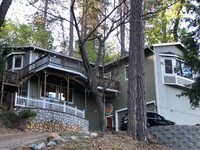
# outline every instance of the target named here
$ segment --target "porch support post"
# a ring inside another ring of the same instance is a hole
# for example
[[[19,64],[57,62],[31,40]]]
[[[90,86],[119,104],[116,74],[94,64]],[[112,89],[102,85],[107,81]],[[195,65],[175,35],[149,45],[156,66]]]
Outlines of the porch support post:
[[[14,110],[13,103],[14,97],[14,93],[11,93],[11,98],[10,111],[13,111]]]
[[[44,96],[45,98],[46,96],[46,87],[47,77],[47,73],[48,72],[44,71],[44,94],[43,92]]]
[[[40,96],[40,76],[38,76],[38,92],[37,97],[39,100]]]
[[[61,98],[62,94],[61,96],[62,92],[62,81],[60,82],[60,86],[59,91],[60,89],[59,94],[59,100],[61,103]]]
[[[69,76],[67,79],[67,105],[69,102]]]
[[[2,82],[1,93],[1,101],[0,106],[2,109],[3,105],[3,100],[4,88],[4,84]]]

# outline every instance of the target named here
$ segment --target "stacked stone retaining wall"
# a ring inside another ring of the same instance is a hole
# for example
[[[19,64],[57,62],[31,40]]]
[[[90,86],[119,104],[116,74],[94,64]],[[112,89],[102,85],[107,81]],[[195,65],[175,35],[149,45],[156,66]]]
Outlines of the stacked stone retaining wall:
[[[33,109],[33,111],[37,112],[37,116],[33,119],[28,120],[27,123],[26,131],[37,132],[75,132],[84,131],[88,131],[89,127],[89,123],[86,119],[72,115],[60,112],[50,111],[52,110],[38,109]]]
[[[176,150],[200,150],[200,126],[179,125],[178,125],[171,125],[167,126],[162,126],[152,127],[148,128],[149,133],[150,133],[155,136],[160,143],[164,145],[169,146]]]

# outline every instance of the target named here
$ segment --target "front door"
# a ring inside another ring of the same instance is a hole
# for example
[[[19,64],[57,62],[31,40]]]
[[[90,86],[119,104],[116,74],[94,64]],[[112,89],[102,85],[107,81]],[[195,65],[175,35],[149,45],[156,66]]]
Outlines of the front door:
[[[113,117],[111,116],[112,117],[107,117],[107,128],[108,130],[112,130],[113,126]]]

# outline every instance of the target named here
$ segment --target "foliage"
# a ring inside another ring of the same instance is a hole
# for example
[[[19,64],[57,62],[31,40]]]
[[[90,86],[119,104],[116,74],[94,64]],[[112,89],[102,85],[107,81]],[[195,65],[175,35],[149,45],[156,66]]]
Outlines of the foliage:
[[[18,113],[6,111],[1,111],[0,115],[0,119],[2,120],[4,125],[8,128],[18,128],[20,124],[20,121],[23,119],[27,119],[35,117],[37,114],[36,112],[31,110],[32,109],[24,109],[22,110]]]
[[[4,125],[8,128],[17,128],[19,123],[20,117],[14,112],[5,111],[1,111],[0,115],[0,119],[2,120]]]
[[[86,44],[86,52],[88,56],[90,62],[95,62],[97,59],[98,55],[98,51],[96,47],[95,46],[92,41],[87,41]],[[108,47],[107,49],[109,49],[105,51],[104,62],[104,63],[108,63],[112,61],[117,60],[119,57],[117,53],[112,51],[113,50]],[[75,53],[74,56],[75,57],[79,58],[81,57],[80,55]],[[76,46],[77,48],[78,50],[78,46]],[[78,51],[80,52],[79,49]]]
[[[27,25],[25,24],[18,24],[14,23],[9,20],[5,22],[0,30],[0,40],[1,44],[14,45],[12,46],[30,45],[35,45],[43,48],[50,49],[52,48],[53,39],[51,35],[51,32],[47,31],[43,31],[42,28],[35,23],[36,24],[31,24],[31,23]]]
[[[156,43],[173,42],[178,40],[177,38],[178,30],[180,25],[181,11],[184,4],[183,0],[178,1],[176,0],[172,0],[168,1],[164,0],[157,0],[156,4],[155,1],[148,1],[144,6],[144,14],[148,14],[148,13],[152,14],[147,17],[146,16],[144,17],[145,25],[144,32],[145,36],[145,42],[148,44]],[[152,13],[148,10],[151,10],[157,13]]]
[[[31,110],[32,109],[24,109],[20,111],[18,115],[21,119],[22,118],[27,119],[32,118],[37,116],[37,113],[36,112]]]
[[[186,27],[182,29],[181,33],[181,37],[182,43],[186,46],[187,50],[185,50],[184,55],[184,59],[187,65],[191,67],[196,76],[195,81],[192,85],[188,85],[188,89],[187,87],[184,92],[183,92],[178,96],[186,96],[190,99],[190,103],[192,108],[200,107],[200,90],[199,92],[200,86],[200,61],[199,57],[200,43],[200,10],[200,4],[199,0],[194,0],[196,1],[187,1],[186,6],[186,11],[185,13],[190,16],[185,16],[184,20],[187,25]]]

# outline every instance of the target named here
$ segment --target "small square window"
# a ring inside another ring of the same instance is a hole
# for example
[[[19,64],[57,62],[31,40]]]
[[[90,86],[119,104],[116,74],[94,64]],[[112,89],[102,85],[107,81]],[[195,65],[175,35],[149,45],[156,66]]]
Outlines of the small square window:
[[[172,60],[167,60],[166,58],[165,63],[165,73],[173,74],[171,73],[173,73]]]
[[[15,68],[21,68],[22,66],[22,56],[16,56],[15,59]]]

